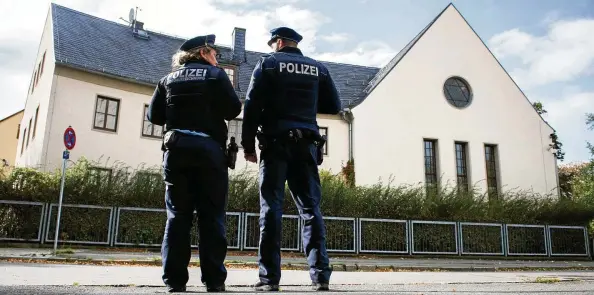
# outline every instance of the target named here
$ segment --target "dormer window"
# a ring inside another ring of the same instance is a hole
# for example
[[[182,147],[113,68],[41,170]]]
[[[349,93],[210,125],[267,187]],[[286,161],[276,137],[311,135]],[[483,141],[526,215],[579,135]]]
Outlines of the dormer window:
[[[228,65],[222,65],[221,67],[224,69],[228,76],[234,88],[238,87],[237,86],[236,77],[236,69],[234,66]]]

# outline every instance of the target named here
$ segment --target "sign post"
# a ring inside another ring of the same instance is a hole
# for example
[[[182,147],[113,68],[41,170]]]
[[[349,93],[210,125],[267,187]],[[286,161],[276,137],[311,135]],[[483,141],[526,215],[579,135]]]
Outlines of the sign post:
[[[61,185],[59,199],[58,212],[57,216],[55,233],[54,242],[54,255],[58,254],[57,253],[57,247],[59,232],[61,213],[63,197],[64,185],[65,179],[66,163],[70,156],[70,152],[74,147],[76,143],[76,135],[74,129],[70,126],[64,131],[64,144],[66,149],[63,152],[62,174],[61,179]]]

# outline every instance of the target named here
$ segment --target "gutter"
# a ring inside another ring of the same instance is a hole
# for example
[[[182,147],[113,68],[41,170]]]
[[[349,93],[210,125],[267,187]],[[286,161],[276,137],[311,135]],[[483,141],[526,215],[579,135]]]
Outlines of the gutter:
[[[74,69],[89,73],[103,76],[123,81],[129,82],[146,86],[155,87],[158,82],[150,82],[142,80],[129,78],[124,76],[115,74],[108,72],[103,72],[97,69],[87,67],[78,65],[60,60],[58,60],[54,63],[58,66]]]
[[[339,112],[341,119],[342,119],[348,123],[348,139],[349,145],[348,143],[349,159],[351,162],[353,159],[353,125],[354,117],[352,112],[350,108],[346,108]]]

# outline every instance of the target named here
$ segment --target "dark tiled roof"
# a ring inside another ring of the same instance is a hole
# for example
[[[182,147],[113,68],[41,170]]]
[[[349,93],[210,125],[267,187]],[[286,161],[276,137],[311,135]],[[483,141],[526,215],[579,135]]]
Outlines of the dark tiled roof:
[[[185,40],[180,38],[148,31],[150,39],[146,40],[134,37],[129,26],[88,15],[56,4],[51,4],[54,33],[55,58],[57,63],[118,77],[154,86],[163,76],[170,72],[171,57]],[[379,70],[378,68],[327,62],[323,62],[328,68],[334,79],[345,107],[356,101],[362,100],[365,94],[364,90]],[[226,61],[239,63],[237,92],[243,98],[248,87],[252,71],[258,59],[264,53],[249,51],[245,51],[244,57],[234,61],[232,49],[224,46],[221,51],[221,64]]]

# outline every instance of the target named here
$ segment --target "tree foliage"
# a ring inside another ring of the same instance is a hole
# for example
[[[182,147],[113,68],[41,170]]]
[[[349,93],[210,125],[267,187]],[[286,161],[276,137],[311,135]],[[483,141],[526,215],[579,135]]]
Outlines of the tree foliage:
[[[563,144],[559,141],[559,138],[555,130],[549,137],[553,143],[550,144],[550,148],[553,149],[553,153],[558,160],[563,161],[564,161],[565,153],[562,149]],[[532,104],[537,113],[542,116],[543,115],[547,113],[542,103],[537,101]]]

